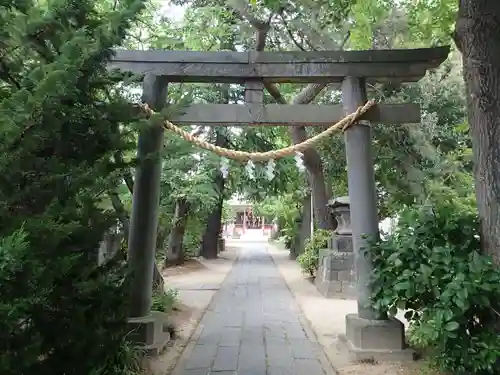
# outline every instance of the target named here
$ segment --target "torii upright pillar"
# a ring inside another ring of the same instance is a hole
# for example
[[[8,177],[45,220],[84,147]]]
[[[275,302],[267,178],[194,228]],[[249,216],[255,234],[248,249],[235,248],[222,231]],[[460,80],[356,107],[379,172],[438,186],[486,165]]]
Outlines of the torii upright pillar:
[[[369,286],[369,277],[372,270],[372,263],[368,247],[368,240],[379,237],[376,189],[372,150],[372,130],[369,122],[362,120],[345,130],[345,143],[348,174],[348,188],[350,200],[351,218],[355,266],[357,278],[358,314],[347,314],[346,319],[346,335],[341,337],[341,341],[346,344],[351,360],[378,359],[393,360],[411,359],[413,355],[412,351],[406,348],[403,322],[396,319],[389,319],[385,316],[378,316],[369,305],[371,290]],[[367,99],[365,82],[363,78],[346,77],[342,84],[343,106],[346,114],[352,113],[360,106],[366,103]]]
[[[128,262],[132,277],[130,295],[130,317],[129,322],[133,331],[133,340],[144,347],[150,354],[157,354],[165,347],[169,339],[168,333],[163,332],[163,315],[151,312],[153,283],[153,272],[155,265],[155,258],[160,192],[161,166],[161,153],[163,146],[164,132],[163,127],[156,125],[151,125],[140,130],[137,149],[138,164],[135,175],[130,230],[128,242]],[[167,82],[163,77],[148,73],[143,80],[143,101],[159,112],[165,104],[167,92]]]

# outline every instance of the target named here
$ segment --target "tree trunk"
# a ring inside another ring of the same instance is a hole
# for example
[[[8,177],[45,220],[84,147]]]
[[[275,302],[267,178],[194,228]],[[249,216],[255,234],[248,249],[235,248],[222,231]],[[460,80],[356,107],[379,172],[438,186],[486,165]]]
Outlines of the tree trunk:
[[[185,198],[181,198],[176,201],[172,228],[169,234],[167,249],[164,263],[165,267],[182,264],[184,261],[184,256],[183,241],[188,219],[189,205]]]
[[[218,242],[222,227],[222,219],[224,195],[225,181],[221,172],[217,169],[214,179],[214,183],[219,197],[215,209],[208,215],[206,228],[202,238],[202,242],[201,246],[200,255],[207,259],[215,259],[218,255]],[[225,50],[234,51],[235,47],[236,33],[231,33],[221,42],[220,49]],[[229,146],[229,141],[223,130],[219,128],[215,128],[215,132],[216,136],[215,145],[226,148]],[[229,92],[230,88],[229,84],[221,84],[220,89],[221,96],[220,99],[220,104],[229,104],[230,100]],[[228,14],[228,24],[232,25],[236,25],[236,19],[234,14]]]
[[[163,291],[164,293],[164,279],[155,261],[153,272],[153,290]]]
[[[128,238],[130,226],[130,219],[127,211],[120,198],[119,194],[115,191],[109,191],[108,194],[110,198],[113,207],[123,227],[125,241],[128,241]]]
[[[308,149],[303,154],[304,164],[307,168],[309,185],[312,191],[314,199],[314,220],[318,229],[333,229],[333,225],[328,208],[328,202],[330,198],[326,186],[326,181],[324,175],[321,158],[317,151],[313,149]],[[304,128],[296,127],[298,128],[291,127],[292,137],[294,144],[300,143],[306,140],[307,136]]]
[[[307,194],[303,199],[302,212],[302,220],[299,232],[300,246],[296,255],[300,255],[304,251],[306,240],[310,238],[311,236],[311,195]]]
[[[296,240],[290,252],[290,259],[296,259],[304,250],[306,239],[310,238],[311,218],[311,195],[308,193],[304,199],[303,198],[301,220],[299,230],[296,236]]]
[[[109,194],[113,207],[118,216],[121,223],[124,229],[124,239],[126,243],[128,240],[128,236],[130,228],[130,219],[128,213],[123,204],[118,194],[114,191],[110,191]],[[164,290],[164,281],[163,277],[160,272],[156,263],[155,262],[153,272],[153,290]]]
[[[223,199],[221,199],[217,206],[213,211],[207,218],[207,224],[205,232],[203,235],[200,255],[206,259],[213,259],[217,258],[218,254],[218,242],[219,236],[221,229],[222,207]],[[222,177],[219,178],[223,180]],[[216,183],[218,185],[220,184]]]
[[[329,213],[327,205],[330,198],[326,185],[326,181],[324,176],[322,160],[318,152],[313,148],[305,150],[303,154],[304,164],[307,170],[309,184],[313,192],[314,200],[314,204],[315,220],[317,228],[322,229],[333,229],[333,221]],[[319,94],[326,84],[311,84],[304,89],[293,99],[292,104],[308,104]],[[294,144],[301,143],[307,139],[307,133],[304,127],[292,126],[288,129]],[[282,96],[276,86],[265,82],[265,87],[278,104],[287,104],[286,100]]]
[[[500,37],[500,2],[484,0],[460,0],[458,16],[454,37],[458,48],[463,56],[464,79],[466,86],[467,107],[473,147],[474,173],[477,203],[480,220],[482,248],[484,253],[491,256],[496,264],[500,266]]]
[[[214,183],[219,195],[219,198],[216,206],[212,212],[208,215],[206,228],[202,238],[202,241],[200,255],[207,259],[213,259],[217,258],[218,252],[218,241],[222,226],[222,217],[224,194],[225,182],[221,172],[217,170]],[[222,147],[227,147],[228,141],[226,137],[221,133],[220,129],[216,129],[216,145]]]
[[[217,169],[215,173],[214,184],[218,194],[218,201],[213,211],[208,215],[206,228],[202,238],[202,241],[200,255],[207,259],[215,259],[218,255],[218,242],[222,227],[222,219],[225,183],[225,181],[221,172]],[[215,129],[216,136],[215,145],[221,147],[228,147],[229,143],[227,136],[223,132],[225,131],[219,127]],[[225,104],[229,104],[229,85],[225,84],[221,88],[221,103]]]

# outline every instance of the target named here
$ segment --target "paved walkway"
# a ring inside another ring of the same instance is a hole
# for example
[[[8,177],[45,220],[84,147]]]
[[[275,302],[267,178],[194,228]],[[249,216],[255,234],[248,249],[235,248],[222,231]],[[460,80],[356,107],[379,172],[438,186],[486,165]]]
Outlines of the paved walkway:
[[[292,295],[272,259],[266,250],[266,244],[245,244],[239,258],[219,290],[215,295],[211,305],[200,322],[201,333],[196,337],[194,345],[189,345],[173,374],[180,375],[206,375],[211,374],[230,375],[329,375],[333,372],[322,366],[322,354],[319,344],[306,333],[300,319],[300,311]]]

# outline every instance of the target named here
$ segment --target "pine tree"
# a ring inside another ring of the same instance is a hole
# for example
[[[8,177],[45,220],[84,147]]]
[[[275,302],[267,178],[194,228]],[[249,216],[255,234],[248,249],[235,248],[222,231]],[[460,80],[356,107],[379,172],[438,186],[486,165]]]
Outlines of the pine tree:
[[[121,166],[114,163],[113,154],[128,147],[119,130],[132,121],[127,105],[115,88],[112,75],[106,71],[106,64],[114,47],[122,43],[127,29],[144,6],[142,1],[126,0],[109,4],[86,0],[58,0],[45,3],[26,0],[3,0],[0,5],[0,138],[0,252],[0,371],[2,375],[123,374],[128,364],[124,358],[127,311],[127,278],[123,264],[117,260],[97,268],[95,255],[104,234],[116,221],[114,214],[99,207],[99,202],[108,189],[116,186]]]

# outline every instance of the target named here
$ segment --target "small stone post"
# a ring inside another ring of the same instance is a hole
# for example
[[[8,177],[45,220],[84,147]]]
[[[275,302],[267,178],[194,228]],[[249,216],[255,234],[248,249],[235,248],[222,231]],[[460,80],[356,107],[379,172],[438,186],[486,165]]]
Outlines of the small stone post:
[[[132,274],[130,323],[134,328],[134,339],[140,344],[144,345],[149,353],[155,353],[164,344],[168,341],[168,337],[162,337],[162,331],[163,322],[159,322],[151,312],[153,281],[153,269],[155,265],[156,237],[157,233],[161,169],[161,153],[163,146],[163,128],[158,125],[142,129],[139,135],[137,153],[139,164],[136,170],[134,187],[128,250],[128,263]],[[158,76],[148,73],[143,80],[143,101],[149,104],[155,110],[160,110],[165,104],[167,92],[167,83]]]
[[[369,277],[372,270],[372,264],[369,252],[364,252],[368,245],[366,237],[375,238],[379,237],[377,204],[372,151],[372,133],[370,124],[365,121],[360,121],[344,131],[347,163],[348,186],[350,202],[355,267],[357,278],[358,314],[347,314],[346,319],[346,336],[342,339],[346,344],[352,359],[356,360],[377,358],[382,359],[402,359],[411,358],[412,353],[405,350],[404,327],[400,321],[395,319],[387,320],[377,315],[375,311],[368,306],[371,291],[369,287]],[[352,113],[367,100],[365,81],[361,78],[346,77],[342,84],[342,94],[344,113]]]

